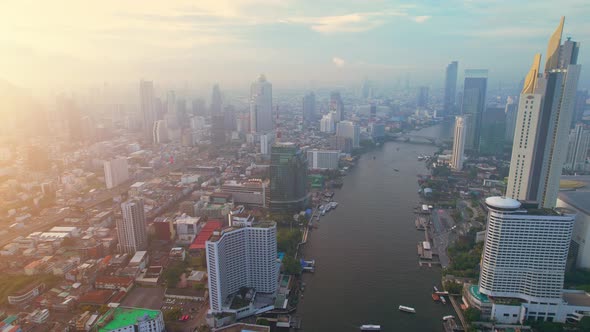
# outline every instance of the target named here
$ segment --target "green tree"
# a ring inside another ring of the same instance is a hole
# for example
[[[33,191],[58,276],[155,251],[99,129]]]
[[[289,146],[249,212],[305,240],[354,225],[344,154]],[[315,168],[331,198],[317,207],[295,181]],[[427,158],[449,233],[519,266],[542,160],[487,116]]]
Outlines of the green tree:
[[[481,311],[473,307],[470,307],[465,310],[464,315],[465,319],[469,322],[472,322],[479,321],[481,317]]]
[[[283,271],[283,273],[291,275],[297,275],[301,273],[302,267],[301,269],[301,264],[295,258],[291,256],[285,256],[282,261]]]
[[[461,294],[463,287],[464,286],[460,283],[453,282],[451,281],[447,281],[444,285],[445,290],[449,292],[451,294]]]

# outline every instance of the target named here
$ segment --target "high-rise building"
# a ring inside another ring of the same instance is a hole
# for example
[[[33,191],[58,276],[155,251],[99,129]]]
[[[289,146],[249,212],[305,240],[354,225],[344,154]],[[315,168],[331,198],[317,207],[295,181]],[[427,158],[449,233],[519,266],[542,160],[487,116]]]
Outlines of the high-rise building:
[[[215,233],[206,243],[206,251],[210,308],[211,312],[222,312],[229,309],[232,301],[228,301],[229,296],[245,288],[254,288],[256,293],[275,294],[278,284],[279,265],[277,259],[276,224],[272,222],[261,222],[249,227],[230,227]]]
[[[272,145],[274,144],[276,135],[274,131],[270,131],[272,132],[265,133],[260,135],[260,150],[261,154],[265,155],[270,156],[271,152]]]
[[[219,114],[223,111],[222,106],[222,97],[219,85],[215,84],[213,87],[212,91],[210,107],[210,112],[211,116],[216,116],[214,115]]]
[[[458,61],[453,61],[446,67],[445,76],[444,99],[444,112],[446,116],[455,112],[455,105],[456,91],[458,68]]]
[[[303,121],[308,124],[312,122],[316,121],[316,102],[315,95],[313,92],[309,92],[311,93],[306,94],[303,99]]]
[[[342,121],[336,124],[336,136],[341,137],[350,138],[352,141],[353,148],[358,148],[360,145],[360,127],[355,123],[351,121]]]
[[[167,128],[166,121],[164,120],[158,120],[153,123],[153,131],[152,142],[159,144],[165,143],[168,141]]]
[[[344,120],[344,105],[341,96],[339,92],[335,91],[331,93],[330,98],[330,104],[329,108],[330,112],[334,112],[335,114],[335,122],[337,123]]]
[[[152,138],[153,124],[156,119],[156,114],[154,102],[154,89],[152,81],[148,81],[140,80],[140,108],[142,119],[142,128],[144,133],[144,137],[147,141],[152,142]]]
[[[270,208],[274,210],[289,211],[299,211],[303,209],[307,206],[309,197],[307,182],[307,160],[305,155],[296,144],[289,142],[283,143],[276,143],[272,146],[271,153],[270,176]]]
[[[176,117],[176,112],[177,102],[176,95],[175,91],[171,90],[167,92],[166,103],[166,113],[175,115]]]
[[[329,112],[328,114],[324,115],[320,121],[320,131],[326,133],[334,133],[336,128],[335,127],[335,113],[333,112]]]
[[[572,122],[571,127],[573,128],[577,122],[578,122],[582,121],[584,113],[586,109],[587,105],[587,101],[590,97],[588,93],[588,90],[585,90],[581,91],[577,91],[576,93],[576,97],[574,109],[574,113],[572,117]]]
[[[116,158],[108,161],[104,161],[104,170],[106,186],[109,189],[113,188],[123,183],[129,179],[128,164],[126,158]]]
[[[487,81],[488,71],[483,69],[467,69],[465,73],[464,87],[461,111],[463,115],[471,115],[468,119],[466,139],[465,142],[465,148],[469,150],[479,150],[479,144],[482,115],[485,110],[486,102]]]
[[[515,103],[513,98],[509,97],[508,96],[505,108],[505,124],[506,122],[504,141],[512,143],[513,141],[515,132],[518,110],[518,105]]]
[[[563,303],[563,288],[564,276],[575,216],[552,209],[538,209],[534,203],[532,208],[514,199],[502,197],[488,197],[485,202],[488,209],[488,226],[482,256],[479,292],[493,299],[494,307],[491,318],[504,322],[512,319],[512,314],[519,318],[512,321],[521,321],[531,316],[542,317],[542,320],[555,315],[555,311],[562,311],[557,307]],[[520,307],[510,308],[510,299],[516,299],[528,305],[528,311]],[[512,311],[507,318],[502,316],[507,310]],[[553,317],[557,322],[565,318]]]
[[[579,123],[570,131],[566,160],[564,168],[575,171],[586,170],[586,163],[588,156],[588,150],[590,147],[590,129],[583,124]]]
[[[309,169],[319,169],[323,170],[330,169],[338,169],[339,165],[340,150],[321,150],[315,149],[307,151],[307,155],[308,165]]]
[[[453,143],[453,147],[451,163],[452,168],[459,171],[462,170],[463,166],[464,153],[466,134],[466,126],[468,126],[466,119],[469,115],[465,116],[457,116],[455,119],[455,123]]]
[[[267,132],[273,130],[272,105],[272,84],[266,80],[265,75],[260,75],[257,81],[253,82],[251,86],[250,105],[250,129],[252,133]]]
[[[374,140],[377,139],[385,137],[385,123],[371,122],[368,127],[371,136]]]
[[[213,87],[211,101],[210,109],[211,121],[211,140],[214,145],[220,145],[224,144],[226,140],[225,121],[225,115],[223,111],[222,104],[222,98],[220,88],[216,83]]]
[[[482,120],[480,137],[479,152],[480,154],[485,155],[502,156],[504,149],[504,141],[506,122],[505,108],[490,107],[485,110],[482,116]]]
[[[424,86],[419,86],[417,92],[417,100],[416,105],[419,107],[425,107],[428,105],[429,89],[428,87]]]
[[[541,54],[535,55],[533,64],[526,78],[520,99],[506,196],[520,200],[537,201],[541,207],[550,208],[556,205],[560,177],[567,153],[568,136],[581,66],[576,63],[580,44],[569,39],[561,45],[561,38],[564,22],[563,17],[558,27],[550,38],[544,72],[540,75]]]
[[[144,204],[142,199],[132,199],[121,204],[122,214],[123,218],[117,220],[117,230],[120,252],[133,254],[137,251],[147,250],[147,241],[146,220],[144,210]]]

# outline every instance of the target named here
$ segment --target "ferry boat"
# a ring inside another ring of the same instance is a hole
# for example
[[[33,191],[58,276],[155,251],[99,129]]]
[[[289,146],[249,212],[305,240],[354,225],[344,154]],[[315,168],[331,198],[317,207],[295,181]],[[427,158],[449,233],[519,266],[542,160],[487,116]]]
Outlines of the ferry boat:
[[[444,296],[440,296],[440,299],[442,304],[446,304],[446,300],[445,300]]]
[[[333,210],[334,209],[338,206],[338,202],[331,202],[331,206]]]
[[[452,315],[448,315],[441,318],[443,319],[441,320],[446,321],[450,319],[454,319],[454,316]]]
[[[365,324],[360,327],[360,331],[381,331],[381,329],[380,325]]]
[[[435,292],[439,292],[438,288],[435,286],[433,286],[433,288]]]
[[[416,310],[413,308],[401,305],[400,305],[398,309],[401,311],[407,312],[410,313],[416,313]]]

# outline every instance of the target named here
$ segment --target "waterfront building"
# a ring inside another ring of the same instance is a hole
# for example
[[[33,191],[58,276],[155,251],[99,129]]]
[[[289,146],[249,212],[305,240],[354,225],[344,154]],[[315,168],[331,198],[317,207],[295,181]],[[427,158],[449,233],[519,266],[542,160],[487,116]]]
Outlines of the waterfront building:
[[[113,188],[129,180],[128,164],[126,158],[115,158],[115,159],[104,161],[104,172],[106,187],[109,189]]]
[[[383,138],[385,135],[385,124],[381,123],[371,122],[368,127],[372,138],[375,139]]]
[[[590,308],[590,301],[573,303],[572,299],[581,295],[563,290],[564,276],[575,216],[572,210],[538,209],[536,204],[524,203],[511,198],[499,197],[488,197],[485,202],[488,209],[488,226],[482,256],[479,292],[487,296],[492,302],[491,318],[500,323],[521,323],[528,319],[563,322],[574,315],[583,307]]]
[[[590,146],[590,129],[581,123],[578,123],[570,133],[565,165],[564,168],[575,171],[581,171],[586,169],[587,167],[588,150]]]
[[[152,142],[152,134],[153,124],[156,119],[156,115],[154,99],[154,89],[152,81],[147,81],[141,80],[139,89],[140,91],[140,110],[142,118],[142,127],[144,134],[144,138],[150,142]]]
[[[334,112],[335,116],[334,119],[336,123],[337,123],[344,120],[344,107],[343,102],[341,96],[339,92],[335,91],[331,93],[330,98],[330,104],[329,108],[330,112]]]
[[[245,205],[251,207],[268,207],[267,201],[269,197],[269,182],[256,179],[251,179],[243,182],[231,181],[225,181],[221,187],[222,192],[231,194],[235,205]]]
[[[252,133],[256,133],[267,132],[273,130],[272,107],[272,84],[266,80],[265,75],[260,75],[257,81],[256,81],[251,84],[250,97],[250,129]]]
[[[310,92],[304,96],[303,101],[303,110],[302,114],[304,123],[308,123],[307,124],[311,123],[316,120],[316,100],[314,92]]]
[[[541,54],[535,55],[533,64],[526,78],[520,99],[506,196],[520,200],[537,201],[541,207],[555,207],[559,188],[559,180],[567,153],[568,136],[573,110],[575,97],[581,66],[576,63],[580,44],[569,39],[561,44],[564,21],[563,17],[558,27],[551,37],[548,45],[546,62],[544,72],[540,74]]]
[[[119,245],[119,251],[122,253],[127,253],[132,254],[138,251],[146,250],[147,246],[147,238],[146,223],[143,200],[139,199],[133,199],[122,203],[121,206],[122,214],[123,218],[117,220],[117,230]]]
[[[276,224],[272,222],[259,222],[250,227],[230,227],[213,233],[206,243],[206,253],[209,291],[210,311],[214,313],[233,311],[238,315],[238,319],[254,313],[253,303],[257,293],[268,294],[274,296],[277,289],[280,264],[277,259]],[[254,289],[254,294],[236,294],[244,288]],[[238,306],[232,303],[237,296],[241,296],[242,304]],[[248,307],[249,310],[243,311],[243,307]],[[244,301],[247,295],[250,301]],[[269,309],[273,309],[272,304]]]
[[[468,119],[465,143],[465,148],[469,150],[478,150],[479,148],[482,115],[485,110],[486,102],[487,82],[488,70],[482,69],[469,69],[465,71],[464,89],[463,93],[462,106],[461,110],[463,115],[471,115]]]
[[[504,140],[506,124],[505,108],[488,107],[482,115],[482,121],[480,137],[479,152],[481,155],[502,156],[504,149]]]
[[[456,87],[457,83],[458,65],[458,61],[452,61],[446,68],[445,75],[444,98],[444,111],[445,115],[449,115],[454,113],[455,109]]]
[[[455,123],[453,143],[453,149],[451,161],[451,167],[458,171],[462,170],[463,166],[464,152],[465,147],[466,131],[467,122],[469,122],[465,120],[470,116],[457,116],[455,119]]]
[[[288,142],[284,143],[276,143],[272,146],[271,153],[270,176],[270,208],[274,210],[285,211],[299,211],[305,208],[308,203],[309,195],[307,185],[307,160],[305,155],[296,144]]]
[[[307,155],[308,165],[309,169],[317,169],[324,170],[331,169],[338,169],[339,164],[339,160],[340,150],[321,150],[315,149],[313,150],[308,150]]]
[[[336,136],[340,137],[349,138],[352,140],[352,147],[357,148],[361,145],[359,144],[360,138],[360,127],[355,123],[351,121],[339,121],[336,126]]]
[[[330,134],[335,132],[335,124],[336,122],[335,117],[335,113],[331,112],[323,116],[320,122],[320,131],[326,133],[330,133]]]

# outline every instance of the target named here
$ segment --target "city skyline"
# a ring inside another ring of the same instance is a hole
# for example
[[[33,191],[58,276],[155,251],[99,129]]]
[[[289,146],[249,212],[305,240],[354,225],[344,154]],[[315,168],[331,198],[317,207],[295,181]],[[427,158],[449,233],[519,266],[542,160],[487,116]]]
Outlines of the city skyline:
[[[590,13],[582,1],[575,0],[557,3],[548,1],[537,2],[536,6],[498,2],[457,1],[458,9],[452,10],[436,4],[385,3],[380,1],[368,3],[349,0],[334,6],[327,3],[320,5],[306,1],[239,0],[218,2],[202,1],[196,4],[186,1],[169,4],[146,2],[140,7],[112,2],[98,5],[86,4],[34,4],[37,10],[29,11],[26,3],[3,4],[2,11],[7,14],[1,24],[2,31],[11,31],[0,38],[0,58],[6,65],[0,73],[0,79],[37,91],[68,89],[75,85],[133,82],[143,78],[167,83],[195,82],[200,84],[217,82],[232,89],[249,83],[254,75],[264,71],[278,86],[295,85],[307,88],[311,82],[330,84],[359,81],[366,76],[375,81],[394,80],[410,75],[413,85],[435,84],[442,85],[441,70],[450,60],[457,60],[463,68],[489,67],[492,82],[518,82],[524,75],[530,52],[543,51],[546,23],[555,13],[568,16],[568,28],[564,33],[583,43],[590,41],[590,28],[584,18]],[[588,86],[590,74],[582,73],[581,86]],[[520,14],[524,11],[536,19],[521,20]],[[495,59],[511,57],[509,64],[500,64]],[[437,56],[432,57],[431,49],[438,49]],[[350,43],[357,44],[353,52],[349,47]],[[314,52],[307,52],[309,46],[314,47]],[[19,17],[29,17],[24,23]]]

